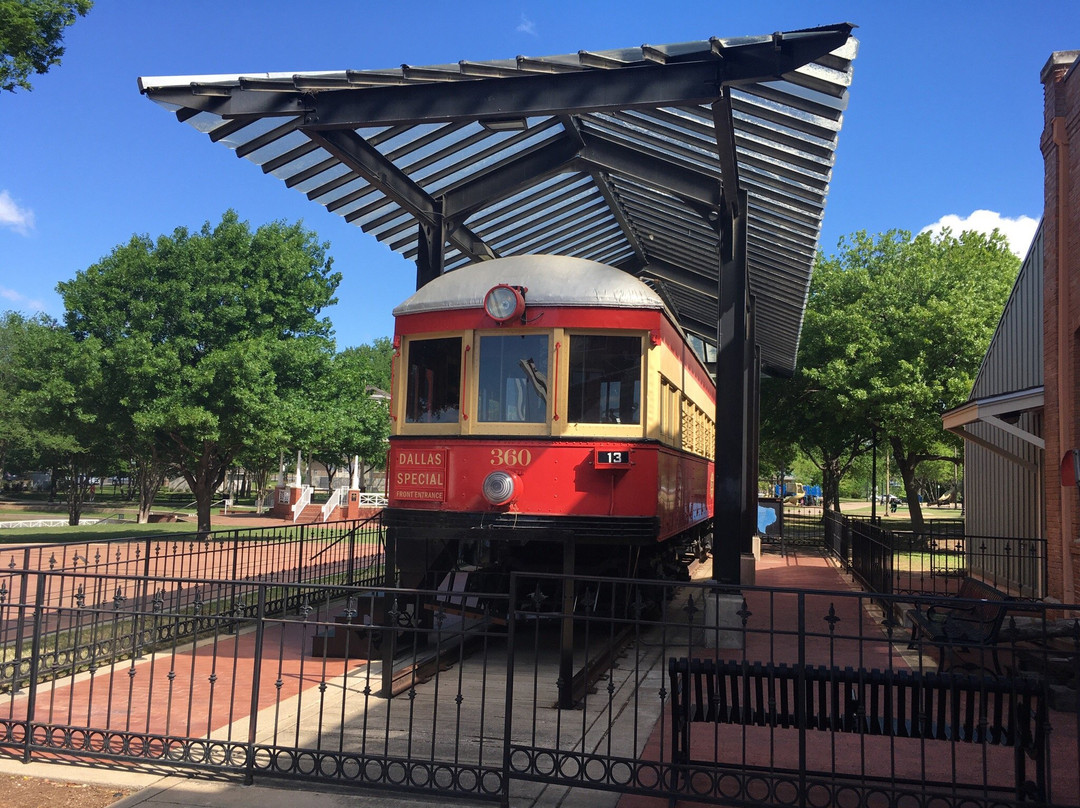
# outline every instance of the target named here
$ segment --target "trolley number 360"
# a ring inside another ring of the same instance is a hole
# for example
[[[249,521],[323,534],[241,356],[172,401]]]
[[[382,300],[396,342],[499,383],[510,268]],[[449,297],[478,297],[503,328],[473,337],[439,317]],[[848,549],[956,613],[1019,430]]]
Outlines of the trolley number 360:
[[[519,449],[511,448],[507,449],[501,448],[493,448],[491,451],[491,465],[500,466],[504,465],[509,466],[522,466],[529,465],[532,460],[532,455],[530,450],[526,448]]]

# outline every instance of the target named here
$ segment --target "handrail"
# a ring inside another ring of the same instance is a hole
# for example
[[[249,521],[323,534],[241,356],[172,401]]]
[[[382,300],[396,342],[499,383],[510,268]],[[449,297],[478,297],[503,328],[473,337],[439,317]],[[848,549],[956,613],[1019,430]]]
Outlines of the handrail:
[[[219,505],[227,506],[227,503],[231,501],[228,497],[220,500],[213,501],[209,504],[211,509]],[[182,511],[197,506],[198,500],[194,500],[175,510]]]
[[[291,507],[291,518],[294,523],[302,511],[311,502],[313,491],[313,487],[304,484],[301,489],[301,495],[297,502]]]
[[[386,507],[388,504],[388,499],[384,494],[375,492],[360,492],[358,502],[361,507]]]
[[[340,503],[343,489],[337,488],[332,490],[327,500],[320,509],[320,521],[326,522],[329,516]]]
[[[466,355],[465,360],[462,365],[461,397],[459,403],[463,421],[467,421],[469,418],[466,408],[468,400],[468,385],[467,387],[469,359],[468,355],[472,348],[471,344],[466,344],[464,350]]]

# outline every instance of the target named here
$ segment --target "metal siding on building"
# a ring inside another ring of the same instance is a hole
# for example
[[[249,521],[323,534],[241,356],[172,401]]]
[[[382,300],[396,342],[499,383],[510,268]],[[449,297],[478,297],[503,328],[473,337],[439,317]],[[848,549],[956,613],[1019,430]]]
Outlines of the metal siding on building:
[[[965,496],[966,532],[972,536],[1035,537],[1041,535],[1041,475],[975,444],[969,442],[966,446],[965,469]],[[969,432],[1033,463],[1041,463],[1042,450],[1020,439],[1006,435],[987,424],[977,423],[968,427]],[[1041,415],[1024,414],[1017,425],[1033,432],[1041,428]]]
[[[1043,385],[1043,295],[1042,291],[1043,233],[1041,225],[1034,238],[979,371],[970,396],[971,400],[1038,387]]]
[[[965,443],[965,501],[966,531],[969,536],[1023,538],[1036,538],[1044,536],[1043,503],[1041,484],[1044,451],[1032,444],[1007,434],[987,423],[979,422],[966,427],[969,432],[1037,465],[1039,471],[1034,472],[1017,463],[970,442]],[[1040,225],[1012,291],[973,388],[970,401],[1040,387],[1043,383],[1043,298],[1042,290],[1043,237]],[[1041,412],[1023,412],[1016,426],[1035,435],[1043,435]]]

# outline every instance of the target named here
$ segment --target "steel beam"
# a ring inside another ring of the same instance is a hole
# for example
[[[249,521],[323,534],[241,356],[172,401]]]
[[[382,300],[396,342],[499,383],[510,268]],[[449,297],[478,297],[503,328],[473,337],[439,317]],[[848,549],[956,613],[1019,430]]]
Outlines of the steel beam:
[[[481,120],[582,113],[639,108],[711,104],[720,96],[720,87],[774,80],[845,45],[853,26],[842,24],[818,29],[777,34],[772,38],[729,47],[709,59],[685,62],[668,60],[666,64],[639,64],[623,68],[582,70],[551,74],[522,73],[489,81],[461,80],[371,87],[359,83],[364,74],[356,74],[357,86],[311,92],[299,85],[280,92],[194,83],[184,87],[143,87],[142,92],[155,100],[207,111],[226,117],[257,117],[304,114],[306,127],[337,128],[429,123],[465,119]]]
[[[445,229],[446,239],[474,260],[482,260],[497,257],[483,240],[463,225],[448,225],[442,214],[442,207],[429,195],[405,173],[353,131],[314,132],[304,131],[311,139],[352,169],[409,213],[416,217],[422,225]]]
[[[461,221],[474,212],[510,196],[523,188],[531,186],[566,169],[578,153],[578,146],[571,137],[564,135],[532,151],[525,153],[489,171],[473,173],[469,180],[448,190],[444,196],[446,217]]]
[[[415,125],[465,119],[475,120],[538,117],[662,106],[708,104],[715,100],[728,73],[724,61],[710,59],[691,63],[610,70],[589,70],[548,75],[530,74],[482,82],[466,81],[449,84],[416,84],[319,93],[314,110],[305,117],[305,125],[323,128],[353,128],[358,126]],[[249,109],[242,96],[225,99],[231,111],[223,115],[256,113],[261,99],[253,98],[255,109]]]
[[[635,274],[652,276],[666,283],[681,287],[696,295],[709,297],[715,300],[717,293],[717,286],[716,281],[711,280],[697,272],[694,272],[659,261],[650,261],[638,270]]]
[[[729,87],[725,87],[720,99],[711,105],[718,155],[721,168],[723,188],[742,188],[739,176],[737,151],[731,105],[731,93]]]
[[[581,164],[591,173],[599,169],[633,178],[646,185],[661,189],[681,198],[693,200],[715,208],[720,204],[721,190],[719,181],[692,170],[654,156],[645,155],[634,149],[606,139],[593,133],[583,136],[585,146],[580,155]]]

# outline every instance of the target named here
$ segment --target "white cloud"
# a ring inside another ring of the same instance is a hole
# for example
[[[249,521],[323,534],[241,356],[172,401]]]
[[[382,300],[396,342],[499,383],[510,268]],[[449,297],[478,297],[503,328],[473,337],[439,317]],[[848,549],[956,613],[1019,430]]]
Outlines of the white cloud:
[[[924,228],[919,232],[930,232],[936,235],[944,228],[949,228],[955,236],[969,230],[989,234],[996,228],[1007,238],[1011,251],[1023,260],[1038,227],[1038,221],[1028,216],[1022,216],[1012,219],[990,210],[976,210],[965,219],[954,214],[946,215],[936,222]]]
[[[27,235],[34,226],[34,214],[32,210],[21,208],[10,195],[7,190],[0,190],[0,226],[9,227],[21,235]]]
[[[28,298],[24,295],[15,290],[6,287],[0,286],[0,298],[13,304],[21,311],[44,311],[46,307],[43,301]]]
[[[516,27],[516,31],[534,36],[537,36],[535,23],[529,19],[522,13],[520,17],[520,22]]]

